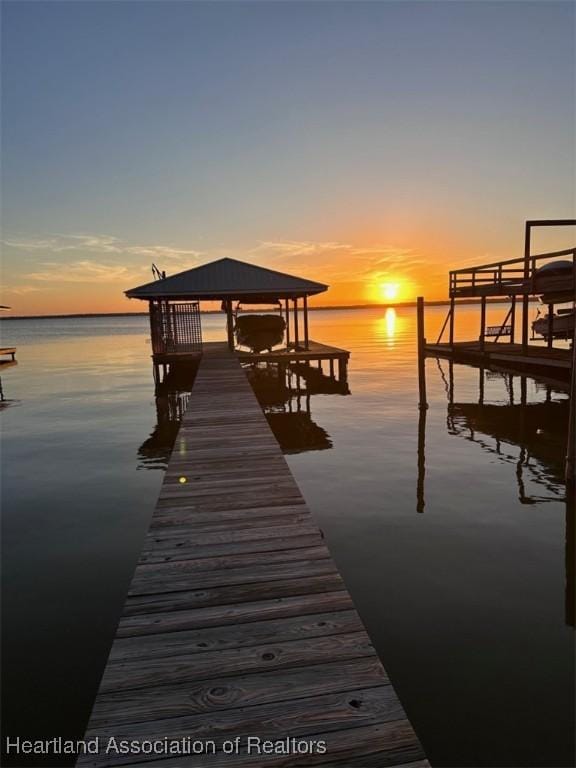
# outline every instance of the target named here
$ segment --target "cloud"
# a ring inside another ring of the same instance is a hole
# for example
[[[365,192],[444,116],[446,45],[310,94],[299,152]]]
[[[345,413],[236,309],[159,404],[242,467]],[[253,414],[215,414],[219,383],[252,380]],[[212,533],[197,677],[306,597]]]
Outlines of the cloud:
[[[50,253],[85,252],[101,255],[129,255],[129,256],[171,260],[186,257],[197,261],[204,253],[195,249],[176,248],[172,246],[153,244],[149,245],[131,244],[114,236],[99,234],[56,234],[48,237],[38,237],[8,238],[2,241],[4,245],[14,248],[34,251],[39,250]]]
[[[122,280],[137,279],[141,276],[141,272],[135,272],[135,270],[123,265],[112,265],[85,260],[65,264],[50,262],[46,262],[40,265],[44,269],[26,274],[26,278],[43,282],[56,283],[112,283]]]
[[[262,241],[252,253],[266,253],[276,261],[282,261],[286,267],[316,269],[324,274],[329,273],[331,279],[358,282],[387,276],[394,272],[400,272],[405,275],[416,271],[426,264],[426,259],[414,250],[382,244],[376,244],[368,246],[358,246],[352,243],[333,241],[287,241]]]
[[[34,286],[35,282],[51,286],[66,283],[109,284],[118,283],[124,287],[129,283],[137,284],[151,281],[150,262],[154,261],[171,274],[193,267],[200,259],[202,252],[194,249],[177,248],[170,245],[158,244],[143,245],[131,243],[114,236],[105,234],[57,234],[47,236],[8,237],[2,241],[5,246],[30,253],[30,260],[35,263],[32,271],[20,277],[26,281],[26,285],[16,285],[9,291],[22,294],[45,289]],[[41,255],[49,258],[39,263]]]
[[[39,286],[29,285],[16,285],[11,287],[7,286],[3,289],[5,293],[17,295],[23,295],[44,290],[45,289]]]
[[[341,250],[347,251],[351,248],[348,244],[329,241],[322,241],[318,242],[310,241],[261,241],[257,247],[253,252],[264,251],[273,252],[277,257],[284,258],[290,258],[300,256],[311,256]]]
[[[0,242],[4,245],[16,248],[23,248],[27,250],[51,250],[56,242],[51,239],[32,238],[28,239],[5,239]]]

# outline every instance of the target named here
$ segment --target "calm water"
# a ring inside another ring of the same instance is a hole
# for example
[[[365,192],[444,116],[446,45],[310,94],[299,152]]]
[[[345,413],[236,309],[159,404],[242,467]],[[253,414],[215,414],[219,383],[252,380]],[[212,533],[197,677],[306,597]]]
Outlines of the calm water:
[[[427,361],[429,411],[419,422],[415,366],[415,319],[413,309],[316,312],[311,317],[312,338],[351,349],[350,395],[316,394],[307,399],[268,399],[270,418],[302,490],[317,518],[363,619],[434,766],[574,766],[574,684],[573,637],[565,573],[574,565],[562,479],[568,409],[565,393],[530,380],[487,372],[481,384],[478,369]],[[147,322],[143,317],[2,322],[3,343],[18,345],[18,365],[1,371],[8,406],[0,414],[3,430],[3,656],[4,736],[79,738],[83,732],[162,479],[162,469],[177,427],[173,419],[185,396],[154,401]],[[224,322],[218,315],[203,318],[205,340],[222,338]],[[458,323],[463,337],[477,336],[475,309],[465,309]],[[435,338],[445,309],[428,309],[428,337]],[[501,320],[499,307],[489,308],[495,324]],[[293,409],[290,424],[282,415]]]

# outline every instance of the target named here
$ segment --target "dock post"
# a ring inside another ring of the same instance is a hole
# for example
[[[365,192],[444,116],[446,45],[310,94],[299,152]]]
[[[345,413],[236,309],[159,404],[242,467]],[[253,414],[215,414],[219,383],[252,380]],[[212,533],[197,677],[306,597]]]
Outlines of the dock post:
[[[227,333],[228,347],[232,352],[234,349],[234,326],[232,312],[232,301],[228,299],[225,306],[226,307],[227,323]]]
[[[524,293],[522,299],[522,343],[523,351],[526,352],[528,346],[529,336],[529,327],[528,323],[529,317],[529,297],[528,293]],[[525,229],[524,267],[524,282],[527,283],[530,273],[531,230],[531,226],[530,222],[526,222]],[[524,290],[528,290],[527,285],[525,285]]]
[[[347,360],[346,356],[342,355],[338,359],[338,380],[341,382],[346,382],[347,378]]]
[[[307,297],[308,296],[304,295],[303,300],[304,325],[304,346],[306,350],[309,350],[309,342],[308,319],[308,312]]]
[[[527,403],[527,379],[525,375],[520,376],[520,403],[524,408]]]
[[[418,426],[418,444],[417,453],[418,457],[417,466],[417,492],[416,490],[417,502],[416,511],[423,514],[425,507],[425,449],[426,427],[426,417],[427,413],[426,408],[420,408]]]
[[[548,318],[547,331],[548,329],[547,348],[552,350],[553,344],[553,316],[554,304],[548,304]]]
[[[455,305],[455,301],[454,297],[451,297],[450,304],[450,310],[449,333],[449,344],[452,349],[454,345],[454,323]]]
[[[425,361],[425,350],[426,344],[424,318],[424,297],[417,297],[417,335],[418,357],[418,370],[419,392],[419,409],[428,409],[426,390]]]
[[[299,348],[299,340],[298,307],[298,302],[297,298],[294,298],[293,301],[294,329],[294,347],[297,351]]]
[[[573,504],[576,496],[576,326],[575,328],[572,343],[572,363],[569,412],[568,434],[565,467],[565,475],[567,496]]]
[[[528,346],[529,336],[528,324],[529,314],[529,299],[527,295],[522,298],[522,343],[523,351],[526,352]]]
[[[480,331],[480,335],[479,339],[480,343],[481,351],[484,352],[485,344],[486,314],[486,297],[482,295],[481,302],[481,308]]]
[[[570,396],[568,434],[565,471],[566,491],[566,538],[565,553],[566,575],[565,608],[566,622],[570,627],[575,625],[574,573],[575,563],[575,544],[574,529],[576,510],[576,326],[572,341],[572,362]],[[574,290],[576,302],[576,257],[574,263]]]
[[[288,349],[290,346],[290,326],[289,305],[289,301],[287,298],[285,301],[285,312],[286,334],[286,348]]]
[[[515,328],[516,306],[516,296],[514,293],[511,298],[511,306],[510,315],[511,319],[510,324],[510,343],[514,345],[515,335]]]

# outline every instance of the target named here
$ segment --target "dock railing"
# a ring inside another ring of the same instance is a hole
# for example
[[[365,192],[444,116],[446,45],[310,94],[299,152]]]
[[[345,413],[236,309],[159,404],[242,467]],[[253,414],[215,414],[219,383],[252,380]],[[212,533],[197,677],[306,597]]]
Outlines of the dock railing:
[[[476,266],[468,267],[450,271],[449,276],[449,287],[450,297],[497,296],[507,296],[519,294],[534,295],[538,292],[538,270],[545,264],[563,257],[571,258],[576,270],[576,247],[556,251],[531,255],[527,259],[523,257]]]

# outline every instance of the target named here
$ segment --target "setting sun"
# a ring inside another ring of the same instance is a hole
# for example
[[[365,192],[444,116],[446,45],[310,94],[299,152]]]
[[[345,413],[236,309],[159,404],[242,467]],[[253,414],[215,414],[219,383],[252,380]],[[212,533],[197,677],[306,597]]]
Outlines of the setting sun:
[[[381,284],[380,288],[381,296],[386,300],[392,301],[397,299],[400,291],[400,287],[398,283],[387,282]]]

